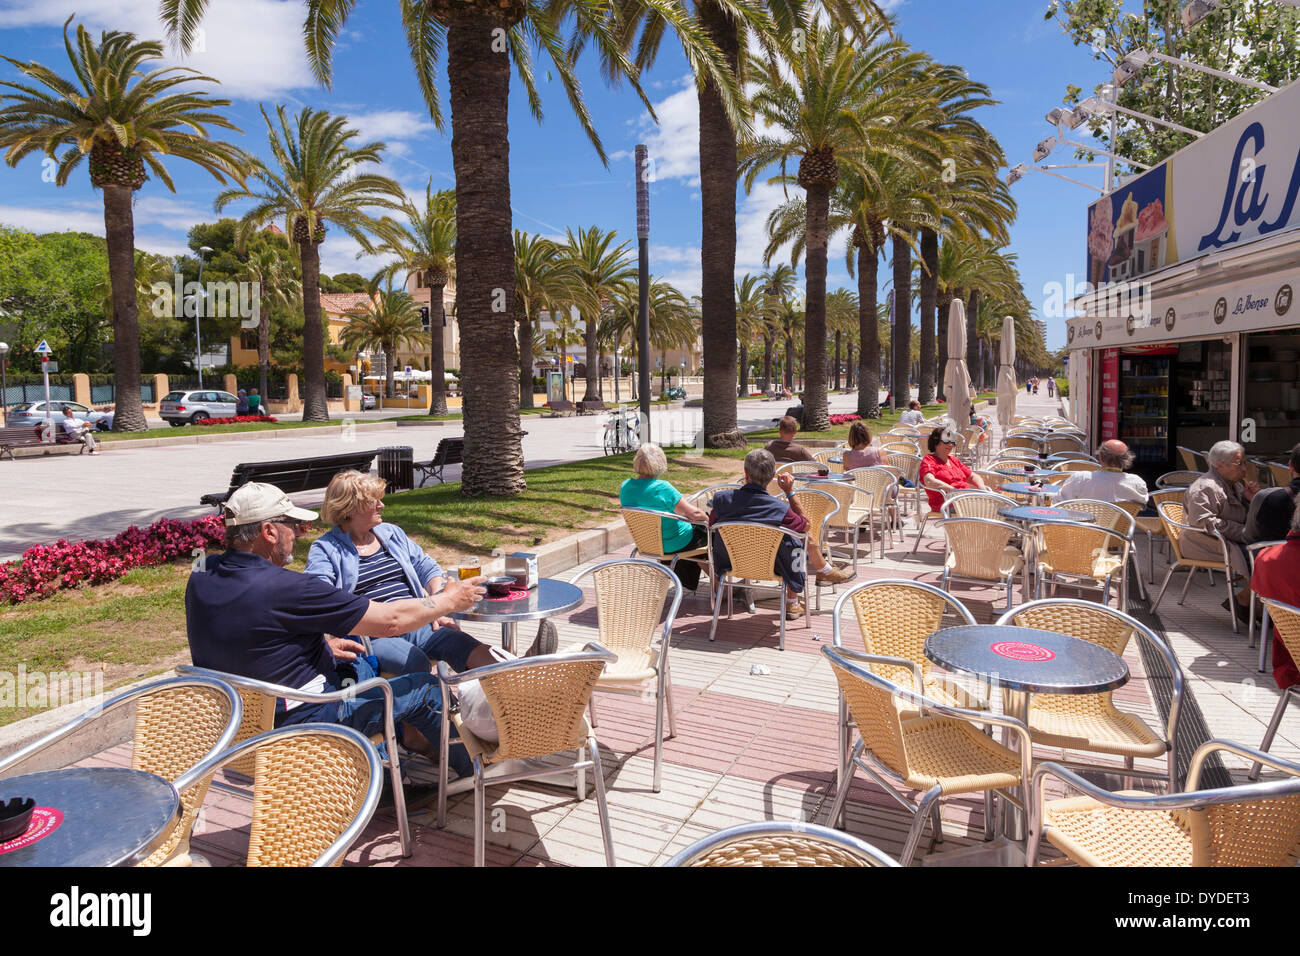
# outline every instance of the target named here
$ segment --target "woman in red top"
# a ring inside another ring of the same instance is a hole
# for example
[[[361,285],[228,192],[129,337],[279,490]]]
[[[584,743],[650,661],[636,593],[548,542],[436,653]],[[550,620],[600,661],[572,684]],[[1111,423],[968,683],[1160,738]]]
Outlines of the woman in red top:
[[[938,512],[947,494],[953,490],[973,488],[986,491],[986,486],[981,478],[952,454],[955,444],[955,434],[950,427],[934,429],[927,440],[928,454],[922,460],[919,470],[919,478],[926,491],[931,509]]]

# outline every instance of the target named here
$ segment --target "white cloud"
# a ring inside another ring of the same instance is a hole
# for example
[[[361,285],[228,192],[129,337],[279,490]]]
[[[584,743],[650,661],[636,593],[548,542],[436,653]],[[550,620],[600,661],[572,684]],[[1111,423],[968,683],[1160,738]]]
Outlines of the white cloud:
[[[316,86],[302,48],[303,5],[297,0],[224,0],[210,5],[194,52],[182,59],[169,45],[163,49],[167,64],[186,66],[218,79],[223,85],[213,94],[232,99],[267,99],[281,97],[286,91]],[[124,3],[120,0],[9,0],[0,12],[0,28],[43,26],[59,27],[75,12],[78,23],[93,31],[116,30],[133,32],[142,39],[163,40],[166,33],[159,19],[157,3],[147,0]]]
[[[692,76],[686,75],[675,84],[679,89],[653,105],[659,120],[657,125],[647,116],[643,116],[636,124],[638,134],[648,149],[648,154],[653,164],[654,180],[680,179],[693,186],[699,186],[699,128],[697,92]],[[630,158],[633,154],[629,151],[619,151],[610,155],[613,160]]]
[[[406,140],[438,135],[436,128],[428,117],[410,110],[381,110],[367,113],[348,113],[348,122],[359,130],[361,141],[380,140],[388,142],[396,140]]]
[[[0,223],[37,233],[70,231],[90,233],[103,236],[104,232],[104,220],[102,211],[97,214],[90,211],[75,211],[64,208],[49,208],[0,205]]]

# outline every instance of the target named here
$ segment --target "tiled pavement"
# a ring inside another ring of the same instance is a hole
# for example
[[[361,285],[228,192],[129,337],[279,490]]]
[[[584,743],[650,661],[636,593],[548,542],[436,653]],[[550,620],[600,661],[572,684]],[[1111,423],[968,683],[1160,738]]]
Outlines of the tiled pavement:
[[[826,822],[834,789],[836,687],[819,649],[832,641],[831,610],[835,596],[827,590],[807,629],[802,620],[788,625],[785,653],[777,650],[776,603],[761,601],[755,616],[742,611],[719,623],[717,641],[710,643],[707,601],[686,595],[674,631],[670,665],[678,736],[664,742],[663,790],[652,793],[653,702],[620,695],[597,695],[598,730],[616,854],[620,865],[658,865],[692,842],[722,827],[764,819]],[[1203,712],[1210,734],[1257,745],[1278,696],[1270,676],[1255,673],[1256,651],[1232,631],[1221,607],[1222,579],[1212,592],[1201,575],[1181,607],[1173,583],[1159,611],[1163,629],[1185,671],[1188,688]],[[603,864],[602,844],[595,800],[576,801],[573,788],[527,783],[487,790],[488,865]],[[412,814],[415,848],[409,860],[399,857],[392,811],[381,811],[348,857],[348,865],[468,865],[472,864],[473,794],[452,796],[445,830],[435,828],[432,809]],[[247,840],[249,799],[213,790],[192,845],[216,865],[240,863]],[[888,796],[858,774],[849,797],[846,829],[894,855],[900,852],[910,819]],[[937,583],[942,543],[928,532],[918,555],[910,556],[913,523],[909,518],[906,537],[880,558],[860,563],[857,581],[904,576]],[[944,801],[944,852],[980,840],[984,803],[977,797]],[[1125,654],[1133,679],[1115,694],[1118,703],[1158,727],[1162,721],[1133,644]],[[997,589],[954,585],[953,590],[981,622],[991,621],[1005,604]],[[589,604],[559,621],[562,644],[580,644],[595,637],[594,612]],[[1291,718],[1273,748],[1281,756],[1299,758],[1300,722]],[[405,764],[416,779],[433,779],[430,765],[415,757]],[[496,626],[469,624],[466,629],[487,641],[500,639]],[[128,759],[121,747],[100,757],[117,763]],[[1233,779],[1244,779],[1244,766],[1227,760]],[[1139,761],[1139,765],[1159,769],[1161,764]],[[1157,582],[1164,575],[1157,556]],[[854,633],[845,642],[859,647]]]

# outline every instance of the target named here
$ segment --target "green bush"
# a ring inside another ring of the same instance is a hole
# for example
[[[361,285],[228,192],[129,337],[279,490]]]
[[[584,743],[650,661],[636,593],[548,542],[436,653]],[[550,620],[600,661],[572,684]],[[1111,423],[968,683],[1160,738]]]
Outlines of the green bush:
[[[1055,379],[1057,392],[1060,397],[1069,397],[1069,383],[1067,378],[1058,377]]]

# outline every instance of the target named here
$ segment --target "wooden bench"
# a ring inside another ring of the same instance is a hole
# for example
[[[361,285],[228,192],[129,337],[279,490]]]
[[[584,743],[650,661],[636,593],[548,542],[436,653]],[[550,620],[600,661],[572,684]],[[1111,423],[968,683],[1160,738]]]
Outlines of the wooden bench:
[[[558,400],[549,403],[550,413],[544,417],[558,417],[566,413],[573,414],[578,411],[572,402],[565,400]]]
[[[601,399],[579,402],[577,406],[578,412],[583,415],[598,412],[603,412],[609,410]]]
[[[41,426],[0,426],[0,461],[7,456],[10,460],[14,460],[13,448],[42,447],[45,454],[68,451],[75,451],[79,454],[86,450],[86,446],[79,441],[44,443],[41,438]]]
[[[443,470],[446,465],[462,464],[463,460],[464,438],[443,438],[439,442],[432,459],[424,462],[414,462],[414,468],[422,474],[418,486],[422,487],[429,478],[435,478],[440,482],[444,482]]]
[[[212,493],[202,496],[199,503],[222,508],[226,500],[241,486],[251,480],[272,484],[287,494],[326,487],[336,474],[350,469],[366,474],[370,472],[377,450],[371,450],[334,455],[278,461],[240,463],[233,470],[228,490],[220,493]]]

